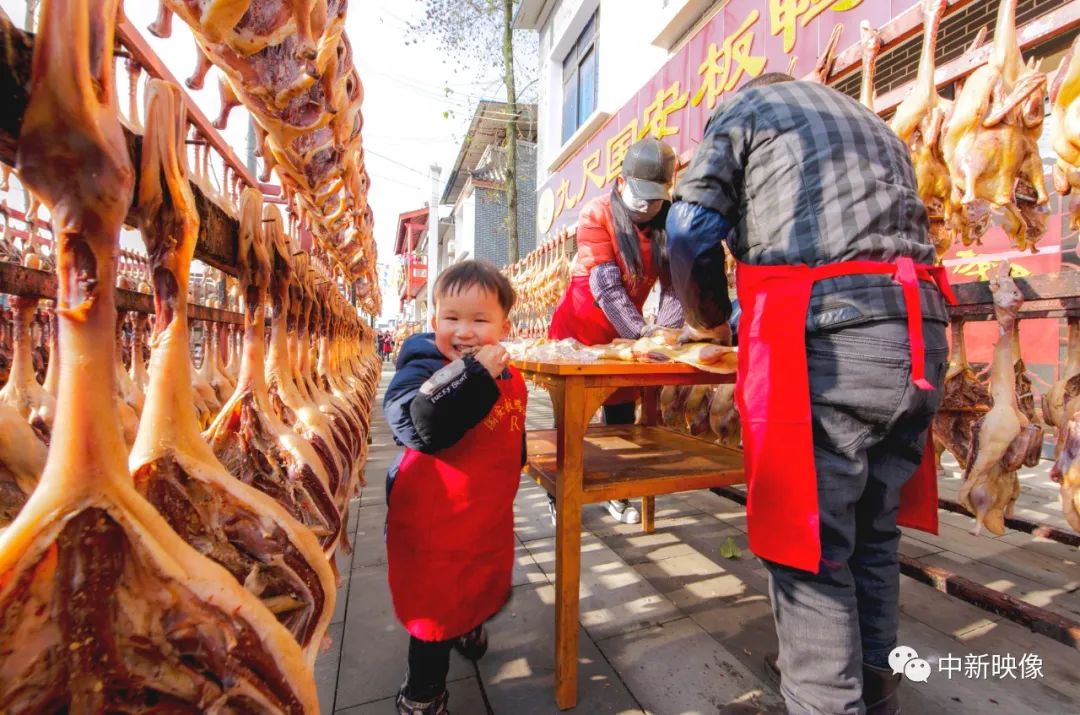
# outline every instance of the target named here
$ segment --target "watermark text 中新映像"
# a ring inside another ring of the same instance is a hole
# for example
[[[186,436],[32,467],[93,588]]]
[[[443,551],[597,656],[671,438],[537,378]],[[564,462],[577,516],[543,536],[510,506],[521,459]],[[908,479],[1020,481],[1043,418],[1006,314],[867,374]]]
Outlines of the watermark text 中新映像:
[[[1025,653],[1019,657],[1009,654],[975,654],[971,653],[961,656],[950,653],[935,660],[938,672],[951,680],[955,677],[968,679],[1031,680],[1043,677],[1043,662],[1041,656],[1031,653]],[[888,660],[894,674],[902,674],[908,679],[914,682],[927,682],[935,670],[931,661],[920,657],[914,649],[908,646],[897,646],[890,654]]]

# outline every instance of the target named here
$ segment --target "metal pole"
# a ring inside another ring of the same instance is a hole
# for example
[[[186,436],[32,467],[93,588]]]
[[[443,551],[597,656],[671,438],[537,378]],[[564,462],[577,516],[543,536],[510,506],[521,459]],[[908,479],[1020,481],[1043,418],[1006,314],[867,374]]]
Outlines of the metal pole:
[[[254,128],[254,119],[249,116],[248,120],[246,154],[246,163],[248,171],[254,176],[258,176],[256,157],[256,136]]]
[[[441,167],[433,163],[430,167],[432,183],[431,188],[431,199],[429,203],[427,259],[427,316],[434,316],[434,283],[438,273],[439,245],[439,195]]]

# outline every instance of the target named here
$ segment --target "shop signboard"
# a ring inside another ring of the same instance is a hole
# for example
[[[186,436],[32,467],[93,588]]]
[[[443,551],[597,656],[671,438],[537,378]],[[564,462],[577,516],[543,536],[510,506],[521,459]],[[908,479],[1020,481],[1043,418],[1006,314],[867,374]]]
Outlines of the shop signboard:
[[[705,124],[722,97],[750,79],[769,71],[787,71],[794,58],[794,74],[800,77],[812,71],[836,24],[843,25],[840,49],[857,41],[861,20],[879,27],[912,5],[912,0],[731,0],[613,116],[545,182],[538,194],[538,229],[550,239],[559,228],[574,223],[581,205],[606,190],[619,174],[626,151],[632,142],[649,135],[670,143],[680,155],[692,151],[703,134]]]
[[[408,271],[407,269],[408,282],[407,291],[405,297],[406,300],[416,297],[422,288],[426,285],[428,269],[426,264],[425,259],[414,254],[408,254],[407,259]]]
[[[538,193],[537,220],[540,233],[551,239],[559,229],[576,223],[581,205],[611,188],[630,143],[649,135],[667,142],[685,159],[693,152],[717,103],[748,80],[766,72],[787,71],[794,61],[793,75],[801,77],[812,71],[837,23],[843,27],[838,50],[843,50],[858,41],[861,21],[880,28],[917,4],[914,0],[730,0],[636,94],[548,178]],[[1038,253],[1018,252],[997,224],[976,245],[954,245],[944,258],[951,283],[986,280],[1001,259],[1011,261],[1016,277],[1080,269],[1076,232],[1069,228],[1067,200],[1051,192],[1047,232],[1038,242]],[[1024,359],[1052,380],[1060,349],[1058,320],[1023,320]],[[965,330],[971,362],[988,362],[996,334],[993,321],[970,323]],[[1040,144],[1047,172],[1047,186],[1052,186],[1048,172],[1054,158],[1045,138]]]

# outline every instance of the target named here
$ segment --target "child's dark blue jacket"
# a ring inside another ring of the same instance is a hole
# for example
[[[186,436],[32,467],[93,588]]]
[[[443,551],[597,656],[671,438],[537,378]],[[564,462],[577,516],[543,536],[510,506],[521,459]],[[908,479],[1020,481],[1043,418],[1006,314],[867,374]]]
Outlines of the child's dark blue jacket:
[[[421,333],[408,337],[401,346],[396,366],[396,372],[384,396],[383,411],[396,443],[424,453],[435,453],[456,444],[470,430],[484,419],[499,399],[500,392],[496,382],[482,365],[471,356],[449,363],[436,346],[433,333]],[[400,454],[388,469],[386,491],[388,500],[401,458]],[[523,439],[522,450],[522,465],[525,461],[525,444]],[[421,392],[421,387],[430,380],[431,384]]]

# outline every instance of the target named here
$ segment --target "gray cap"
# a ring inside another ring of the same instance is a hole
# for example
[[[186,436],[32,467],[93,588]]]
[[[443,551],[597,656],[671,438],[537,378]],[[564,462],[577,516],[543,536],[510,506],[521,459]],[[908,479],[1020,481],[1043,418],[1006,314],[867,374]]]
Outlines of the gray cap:
[[[624,158],[622,168],[622,175],[628,183],[634,196],[640,199],[651,200],[660,199],[670,201],[672,197],[672,190],[676,161],[675,152],[668,144],[651,137],[647,137],[631,145]]]

